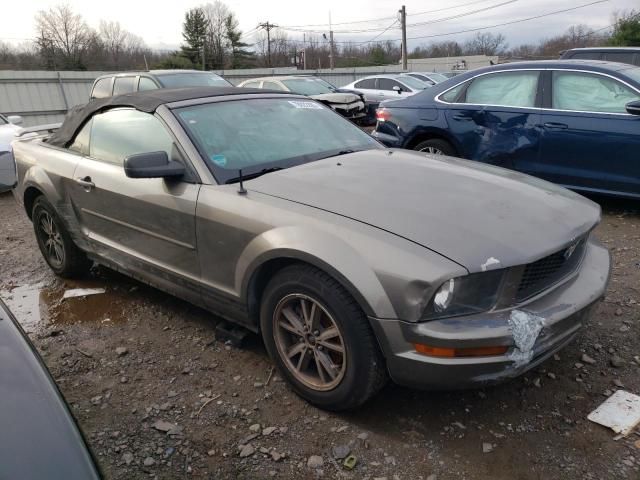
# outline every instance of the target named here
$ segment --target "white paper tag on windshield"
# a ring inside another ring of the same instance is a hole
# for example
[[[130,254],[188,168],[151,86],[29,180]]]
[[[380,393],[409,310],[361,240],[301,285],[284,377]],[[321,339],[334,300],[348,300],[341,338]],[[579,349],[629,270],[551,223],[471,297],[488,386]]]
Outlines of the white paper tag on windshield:
[[[315,102],[309,101],[287,101],[296,108],[303,109],[322,109],[321,105]]]

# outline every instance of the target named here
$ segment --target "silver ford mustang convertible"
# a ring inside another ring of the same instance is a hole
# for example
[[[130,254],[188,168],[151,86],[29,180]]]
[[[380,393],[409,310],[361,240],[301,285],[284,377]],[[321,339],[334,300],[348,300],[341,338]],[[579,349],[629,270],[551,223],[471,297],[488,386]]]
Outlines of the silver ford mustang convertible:
[[[231,87],[152,91],[93,101],[72,111],[58,131],[13,142],[19,180],[14,193],[32,221],[41,252],[55,274],[66,277],[84,273],[94,261],[123,272],[261,334],[270,356],[298,394],[321,408],[337,410],[357,407],[376,393],[388,379],[417,388],[446,389],[480,386],[511,378],[535,366],[572,340],[605,290],[611,266],[608,252],[590,234],[600,219],[600,207],[575,193],[515,172],[453,158],[388,149],[320,103],[303,96]]]

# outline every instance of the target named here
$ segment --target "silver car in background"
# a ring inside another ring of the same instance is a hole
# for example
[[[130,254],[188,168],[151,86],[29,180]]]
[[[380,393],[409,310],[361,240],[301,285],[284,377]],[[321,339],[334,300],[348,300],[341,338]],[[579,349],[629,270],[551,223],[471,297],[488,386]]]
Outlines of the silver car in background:
[[[154,91],[95,101],[73,111],[56,133],[13,143],[20,182],[13,192],[31,220],[41,252],[54,272],[65,277],[85,273],[94,261],[114,268],[200,306],[260,334],[273,361],[298,394],[322,408],[337,410],[358,407],[378,391],[388,379],[417,388],[458,388],[487,385],[516,376],[537,365],[573,339],[604,292],[609,278],[610,254],[590,233],[600,220],[600,207],[583,197],[549,183],[508,170],[459,159],[386,148],[327,107],[304,96],[250,89],[209,88]]]
[[[237,87],[246,88],[257,88],[281,91],[305,95],[326,105],[344,117],[356,121],[366,116],[364,96],[353,92],[340,92],[327,82],[318,78],[306,76],[279,76],[277,77],[270,77],[254,78],[241,82]]]
[[[401,74],[383,74],[366,77],[341,87],[345,89],[354,89],[364,94],[366,101],[379,103],[386,100],[395,100],[414,95],[431,86],[420,80],[410,76]]]
[[[22,121],[22,117],[16,115],[6,116],[0,114],[0,193],[10,190],[14,185],[16,181],[16,174],[14,161],[11,152],[11,142],[15,139],[15,135],[21,130]]]

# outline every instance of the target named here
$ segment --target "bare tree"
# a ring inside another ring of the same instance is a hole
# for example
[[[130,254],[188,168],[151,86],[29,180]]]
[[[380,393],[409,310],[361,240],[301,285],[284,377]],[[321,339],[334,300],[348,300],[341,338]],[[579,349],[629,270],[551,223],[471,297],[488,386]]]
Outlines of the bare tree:
[[[71,69],[77,68],[84,69],[83,56],[93,40],[95,40],[93,33],[84,20],[79,14],[74,13],[68,5],[57,5],[46,11],[39,11],[36,17],[36,26],[38,33],[37,42],[44,57],[49,59],[52,64],[58,59],[63,64],[56,66]]]
[[[469,41],[465,44],[464,51],[465,54],[484,55],[490,56],[499,55],[505,51],[507,46],[506,39],[503,34],[494,34],[490,32],[477,32],[473,39]]]
[[[99,28],[98,35],[104,49],[104,52],[107,56],[112,68],[118,69],[123,67],[132,56],[134,56],[142,50],[146,48],[142,39],[122,28],[119,22],[101,20]]]
[[[208,3],[200,7],[204,13],[208,24],[206,47],[206,56],[210,59],[213,69],[223,69],[225,62],[225,54],[227,49],[226,20],[231,13],[228,7],[219,0],[217,0],[213,3]]]

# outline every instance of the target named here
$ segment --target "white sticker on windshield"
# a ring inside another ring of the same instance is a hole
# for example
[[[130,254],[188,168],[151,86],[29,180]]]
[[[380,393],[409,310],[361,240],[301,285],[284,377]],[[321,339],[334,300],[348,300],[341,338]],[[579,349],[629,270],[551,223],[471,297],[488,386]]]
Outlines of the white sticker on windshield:
[[[303,109],[322,109],[322,106],[320,104],[310,101],[287,101],[296,108]]]

